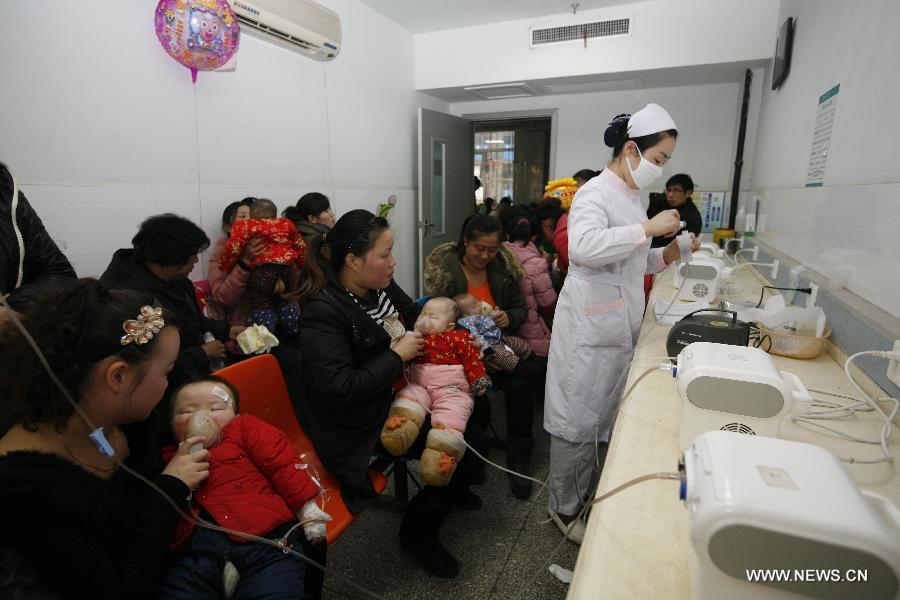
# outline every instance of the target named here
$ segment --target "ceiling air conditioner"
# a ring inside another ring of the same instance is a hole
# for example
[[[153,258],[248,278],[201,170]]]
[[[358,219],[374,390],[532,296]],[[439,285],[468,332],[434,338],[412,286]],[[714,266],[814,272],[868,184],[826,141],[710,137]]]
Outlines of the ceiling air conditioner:
[[[242,31],[289,49],[303,54],[320,61],[328,61],[334,59],[339,52],[341,41],[341,25],[339,16],[332,11],[310,0],[231,0],[231,4],[242,27]]]

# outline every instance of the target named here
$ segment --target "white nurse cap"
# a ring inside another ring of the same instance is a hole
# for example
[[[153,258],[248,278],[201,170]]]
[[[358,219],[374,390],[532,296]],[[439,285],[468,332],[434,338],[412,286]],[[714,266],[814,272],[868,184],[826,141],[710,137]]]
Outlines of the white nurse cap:
[[[628,122],[628,138],[636,138],[673,129],[678,130],[672,118],[666,110],[657,104],[651,103],[632,115]]]

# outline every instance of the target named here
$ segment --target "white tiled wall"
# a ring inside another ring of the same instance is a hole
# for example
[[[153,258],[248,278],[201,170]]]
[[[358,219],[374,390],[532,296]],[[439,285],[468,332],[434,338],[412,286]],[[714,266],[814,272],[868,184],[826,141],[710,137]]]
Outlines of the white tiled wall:
[[[900,238],[897,228],[900,223],[900,183],[834,186],[814,188],[792,188],[747,192],[748,197],[758,196],[761,200],[761,213],[765,214],[765,230],[759,232],[760,238],[782,252],[831,278],[834,282],[890,313],[900,318]]]

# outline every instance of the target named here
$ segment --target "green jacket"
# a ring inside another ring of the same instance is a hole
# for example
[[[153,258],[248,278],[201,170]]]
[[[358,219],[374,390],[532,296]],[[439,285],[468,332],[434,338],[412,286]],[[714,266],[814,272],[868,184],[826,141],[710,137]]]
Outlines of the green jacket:
[[[524,275],[524,269],[514,254],[502,245],[500,250],[487,267],[487,279],[491,293],[498,307],[506,312],[511,322],[506,331],[513,333],[527,320],[528,309],[519,282]],[[461,266],[455,242],[449,242],[436,247],[426,259],[424,273],[424,288],[427,295],[451,297],[468,292],[468,282]]]
[[[294,221],[298,231],[309,249],[314,241],[319,239],[324,233],[328,231],[328,228],[322,225],[314,224],[307,220],[300,221]]]

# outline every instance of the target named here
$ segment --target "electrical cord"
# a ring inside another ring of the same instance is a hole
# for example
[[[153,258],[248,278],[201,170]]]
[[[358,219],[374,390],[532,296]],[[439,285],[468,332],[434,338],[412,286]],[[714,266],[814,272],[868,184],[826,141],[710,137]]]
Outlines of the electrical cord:
[[[326,573],[328,572],[324,566],[295,550],[289,545],[248,533],[223,527],[209,522],[194,514],[189,514],[179,506],[177,502],[151,480],[128,466],[114,453],[111,458],[117,466],[145,484],[161,496],[181,517],[197,526],[271,546],[285,553],[291,554]],[[40,348],[4,297],[0,294],[0,302],[9,312],[9,316],[31,347],[49,376],[92,433],[101,432],[74,399],[53,371]],[[383,597],[366,589],[348,577],[332,572],[335,577],[345,582],[358,591],[377,600],[383,600]],[[96,438],[91,437],[96,443]]]
[[[678,287],[673,297],[662,314],[656,317],[656,326],[660,326],[662,325],[661,321],[666,317],[671,309],[677,301],[682,291],[687,280],[687,277],[682,277],[682,282]],[[677,269],[679,265],[684,264],[679,261],[676,261],[659,275],[660,276],[670,270]]]
[[[792,416],[792,421],[805,428],[823,431],[849,441],[880,446],[884,456],[876,459],[860,459],[853,457],[839,457],[841,461],[853,464],[875,464],[883,462],[894,462],[888,444],[892,431],[893,421],[900,408],[900,401],[891,397],[875,399],[865,392],[852,375],[850,367],[853,361],[862,356],[875,356],[895,360],[900,359],[900,353],[881,351],[862,351],[854,354],[847,358],[844,364],[844,372],[851,384],[864,399],[860,401],[856,398],[823,390],[810,389],[815,392],[852,400],[854,404],[844,405],[835,402],[825,401],[826,409],[818,411],[810,411],[804,414]],[[820,420],[834,420],[852,417],[857,412],[871,412],[876,411],[884,420],[878,440],[861,438],[816,422]],[[892,402],[894,406],[889,414],[882,409],[878,402]]]
[[[569,524],[567,534],[580,518],[581,519],[590,507],[603,501],[639,483],[656,479],[683,481],[685,476],[681,473],[673,472],[659,472],[644,475],[633,479],[618,486],[612,490],[595,499],[583,507],[576,518]],[[560,543],[555,548],[546,563],[541,568],[536,570],[535,572],[521,588],[514,598],[520,598],[531,589],[535,581],[553,561],[567,542],[568,538],[564,536]]]
[[[778,287],[774,286],[764,285],[761,290],[759,300],[756,305],[756,308],[759,308],[762,304],[764,296],[765,290],[768,289],[783,291],[790,291],[801,292],[807,294],[812,294],[812,288],[810,287],[803,288],[785,287]]]
[[[554,504],[555,491],[549,487],[549,473],[547,478],[542,482],[541,486],[530,501],[530,507],[524,518],[516,537],[508,552],[503,565],[497,575],[491,590],[492,595],[496,591],[500,580],[533,511],[537,501],[544,489],[548,490],[550,496],[548,496],[549,507],[553,512],[558,513],[559,505],[558,498]],[[577,496],[583,499],[581,508],[576,517],[569,523],[564,532],[562,541],[551,555],[550,562],[554,559],[567,540],[569,534],[576,525],[578,520],[582,519],[592,504],[591,500],[585,499],[578,488],[578,462],[575,466],[575,484]],[[620,403],[624,403],[639,383],[652,372],[659,370],[671,370],[672,366],[669,363],[648,368],[642,372],[624,394]],[[595,428],[594,443],[598,450],[596,459],[599,464],[599,429],[600,419]],[[627,376],[627,369],[620,375],[615,387],[618,388],[621,378]],[[553,517],[538,522],[542,525],[551,524]],[[575,453],[589,442],[585,441],[576,448]],[[670,357],[661,357],[662,360],[669,360]]]

